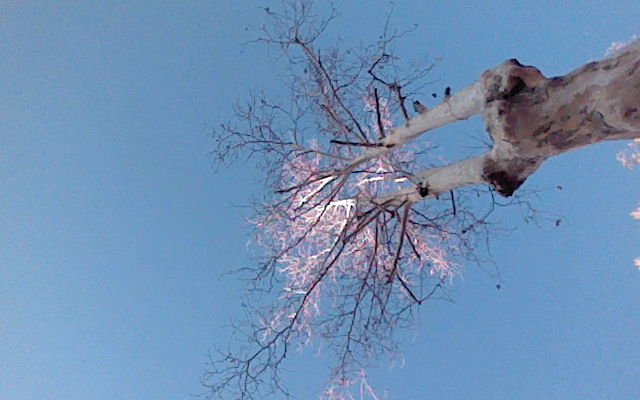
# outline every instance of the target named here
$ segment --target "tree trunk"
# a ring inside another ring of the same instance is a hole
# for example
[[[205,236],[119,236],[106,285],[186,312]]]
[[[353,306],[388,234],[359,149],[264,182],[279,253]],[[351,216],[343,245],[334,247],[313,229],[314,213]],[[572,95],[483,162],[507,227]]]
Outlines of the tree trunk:
[[[564,76],[547,78],[535,67],[523,66],[515,58],[484,72],[478,82],[448,98],[441,104],[416,116],[394,131],[381,142],[380,147],[369,150],[355,160],[353,164],[377,156],[407,142],[429,130],[480,113],[493,142],[492,149],[485,154],[444,166],[415,173],[414,177],[421,181],[420,185],[377,197],[372,201],[383,202],[393,200],[415,202],[468,184],[489,183],[502,195],[509,196],[549,157],[588,145],[607,140],[640,138],[640,41],[636,41],[603,60],[591,62]]]
[[[606,140],[629,139],[640,137],[640,42],[636,42],[611,57],[589,63],[563,77],[545,78],[538,69],[521,65],[515,58],[482,74],[482,81],[486,89],[486,102],[483,117],[494,144],[489,157],[485,161],[483,178],[505,196],[509,196],[549,157],[574,149]]]

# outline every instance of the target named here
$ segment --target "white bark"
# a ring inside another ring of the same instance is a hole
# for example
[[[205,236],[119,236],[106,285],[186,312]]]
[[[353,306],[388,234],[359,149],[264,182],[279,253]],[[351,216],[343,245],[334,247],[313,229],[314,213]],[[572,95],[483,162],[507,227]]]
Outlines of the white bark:
[[[359,199],[360,203],[366,202],[378,204],[387,203],[385,204],[399,205],[407,202],[411,203],[430,198],[434,198],[451,190],[468,185],[484,183],[484,167],[488,154],[478,156],[466,159],[447,165],[440,167],[432,168],[415,173],[413,177],[421,182],[421,184],[377,196],[373,199]]]
[[[370,147],[352,161],[346,169],[351,168],[364,162],[381,156],[388,153],[413,140],[424,133],[457,121],[466,119],[483,111],[485,97],[485,89],[482,82],[477,82],[451,96],[446,97],[442,103],[412,118],[403,125],[395,129],[378,143],[379,147]]]

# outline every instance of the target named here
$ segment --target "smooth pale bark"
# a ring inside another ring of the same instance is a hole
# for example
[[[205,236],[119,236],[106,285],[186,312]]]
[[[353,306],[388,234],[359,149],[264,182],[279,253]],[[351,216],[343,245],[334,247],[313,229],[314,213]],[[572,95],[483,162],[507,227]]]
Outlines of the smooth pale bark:
[[[387,136],[378,143],[379,147],[371,147],[353,160],[346,169],[352,168],[368,160],[376,158],[388,153],[409,142],[426,132],[457,121],[466,119],[481,112],[484,107],[484,88],[482,82],[476,82],[452,96],[447,97],[442,103],[412,118],[403,125],[395,129]]]
[[[415,201],[436,196],[440,193],[470,184],[489,183],[502,195],[509,196],[549,157],[588,145],[607,140],[640,138],[640,41],[636,41],[603,60],[589,63],[564,76],[547,78],[535,67],[521,65],[517,60],[513,59],[483,73],[479,81],[451,97],[434,109],[413,118],[387,138],[390,146],[380,148],[381,154],[413,139],[430,129],[471,116],[475,113],[481,114],[493,142],[491,150],[484,154],[444,166],[415,173],[412,181],[420,181],[418,185],[362,201],[379,203],[392,200],[396,202]],[[379,148],[375,148],[353,161],[363,162]]]

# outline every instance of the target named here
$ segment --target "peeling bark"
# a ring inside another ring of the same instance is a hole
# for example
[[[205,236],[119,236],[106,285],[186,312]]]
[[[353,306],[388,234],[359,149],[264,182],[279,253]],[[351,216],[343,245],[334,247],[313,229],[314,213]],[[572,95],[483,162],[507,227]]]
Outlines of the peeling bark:
[[[448,98],[439,106],[421,113],[385,138],[386,144],[402,145],[430,129],[476,114],[481,114],[493,143],[491,150],[485,154],[444,166],[416,173],[414,177],[421,180],[419,186],[380,196],[372,201],[418,201],[461,186],[480,183],[488,183],[504,196],[511,196],[542,163],[550,157],[585,146],[608,140],[631,139],[640,137],[640,41],[636,41],[607,58],[587,64],[563,76],[547,78],[537,68],[520,64],[515,58],[484,72],[478,82]],[[355,161],[367,160],[377,149],[365,153]]]
[[[509,196],[549,157],[588,145],[607,140],[630,139],[640,136],[640,62],[640,42],[636,42],[613,56],[597,62],[592,62],[562,77],[547,78],[536,68],[522,65],[515,59],[507,61],[501,65],[482,74],[482,80],[486,89],[486,104],[482,115],[494,145],[489,158],[485,164],[484,179],[495,187],[499,193]]]

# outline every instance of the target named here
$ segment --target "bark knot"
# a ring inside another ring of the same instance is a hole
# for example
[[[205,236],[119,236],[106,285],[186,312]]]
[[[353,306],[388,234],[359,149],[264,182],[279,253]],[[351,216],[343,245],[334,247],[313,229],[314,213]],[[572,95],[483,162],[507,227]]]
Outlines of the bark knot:
[[[524,183],[525,179],[520,179],[516,177],[511,175],[505,171],[494,171],[485,176],[485,180],[486,178],[496,190],[497,192],[506,197],[512,196],[515,191]]]

